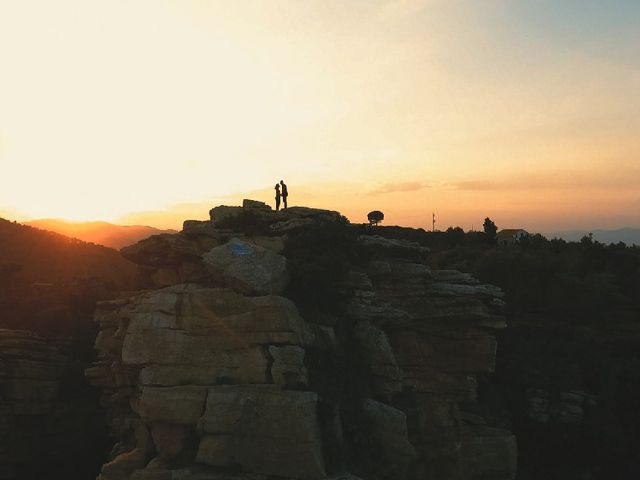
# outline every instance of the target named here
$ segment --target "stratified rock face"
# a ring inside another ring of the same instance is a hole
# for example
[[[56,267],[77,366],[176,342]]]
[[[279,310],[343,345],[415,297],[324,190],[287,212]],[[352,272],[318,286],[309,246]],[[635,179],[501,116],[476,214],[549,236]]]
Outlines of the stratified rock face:
[[[515,436],[506,434],[503,430],[481,426],[466,425],[463,434],[461,455],[467,478],[475,480],[490,478],[497,480],[511,480],[517,467],[517,446]]]
[[[95,315],[101,329],[96,344],[100,360],[86,373],[103,391],[112,433],[119,440],[101,474],[100,480],[189,479],[390,479],[505,480],[515,478],[516,439],[509,432],[465,423],[458,404],[475,398],[476,375],[494,370],[496,342],[491,330],[503,327],[501,291],[456,271],[431,272],[424,262],[429,250],[415,243],[364,234],[355,243],[364,261],[335,282],[342,293],[341,305],[330,321],[311,322],[325,314],[300,311],[292,301],[282,296],[290,277],[283,251],[288,237],[309,227],[342,221],[339,213],[296,206],[277,213],[259,202],[245,201],[242,207],[217,207],[211,210],[212,222],[187,221],[181,234],[148,239],[124,250],[122,254],[144,266],[156,289],[100,304]],[[258,232],[245,222],[253,219],[265,230]]]
[[[333,330],[303,321],[292,301],[278,296],[251,297],[226,289],[182,284],[117,301],[102,303],[96,315],[101,324],[101,333],[96,344],[103,359],[86,373],[105,388],[105,401],[113,408],[112,429],[126,439],[128,434],[135,438],[135,429],[150,431],[153,438],[150,447],[147,434],[142,445],[136,440],[136,461],[132,461],[131,452],[120,454],[103,472],[102,479],[124,478],[145,466],[155,456],[154,464],[178,467],[194,463],[216,467],[240,468],[245,471],[294,478],[325,478],[325,472],[317,413],[318,399],[316,393],[289,389],[305,388],[308,382],[304,359],[305,348],[324,350],[336,347]],[[170,441],[158,445],[153,432],[166,424],[174,427],[169,436],[178,437],[178,446]]]
[[[0,329],[0,350],[2,354],[0,361],[0,379],[2,383],[2,396],[3,408],[15,415],[40,415],[50,413],[53,409],[55,400],[59,394],[60,386],[60,378],[68,361],[67,357],[63,353],[63,344],[54,344],[31,332],[25,331]]]
[[[384,363],[386,368],[373,368],[372,391],[383,398],[388,392],[376,385],[394,385],[398,378],[393,363],[388,360],[381,362],[380,358],[389,358],[389,349],[393,352],[394,359],[401,372],[401,387],[391,403],[403,410],[408,416],[409,438],[417,453],[417,459],[412,465],[409,478],[478,479],[507,479],[515,477],[516,449],[514,436],[505,430],[491,429],[490,442],[484,433],[466,427],[459,412],[459,403],[476,399],[476,374],[492,372],[495,365],[496,343],[492,330],[505,327],[505,322],[500,312],[503,305],[501,291],[495,287],[481,284],[467,274],[453,271],[432,271],[423,264],[428,250],[414,243],[375,236],[361,235],[360,242],[367,254],[366,275],[352,275],[345,280],[345,287],[351,291],[351,300],[347,308],[348,316],[360,325],[364,322],[378,328],[380,333],[386,336],[390,348],[382,341],[366,340],[366,352],[377,344],[377,355],[367,354],[371,367]]]
[[[81,456],[91,452],[84,449],[91,430],[90,418],[97,415],[95,408],[88,399],[76,391],[74,396],[70,394],[70,383],[82,379],[81,372],[74,372],[66,341],[47,339],[28,331],[0,329],[0,479],[8,480],[44,478],[64,478],[74,472],[85,473],[86,459]]]

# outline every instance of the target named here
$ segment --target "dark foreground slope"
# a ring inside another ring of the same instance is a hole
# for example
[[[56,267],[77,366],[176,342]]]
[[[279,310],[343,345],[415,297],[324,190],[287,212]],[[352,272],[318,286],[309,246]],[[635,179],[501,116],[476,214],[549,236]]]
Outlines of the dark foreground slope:
[[[91,347],[97,333],[92,317],[96,301],[115,297],[120,290],[130,288],[134,279],[134,266],[114,250],[0,219],[0,478],[4,480],[77,479],[87,480],[95,478],[99,466],[108,452],[107,437],[98,392],[85,381],[83,369],[96,357]]]
[[[86,374],[102,391],[109,425],[115,444],[110,459],[102,468],[100,480],[183,479],[247,480],[252,479],[388,479],[507,480],[515,477],[516,443],[510,431],[489,426],[480,416],[464,411],[461,406],[475,402],[478,375],[492,372],[495,362],[495,331],[504,328],[502,291],[454,270],[432,270],[425,265],[429,250],[416,243],[389,239],[351,226],[336,212],[296,207],[277,214],[259,202],[245,201],[244,207],[215,207],[208,222],[187,221],[179,234],[155,236],[123,250],[123,255],[139,265],[148,290],[99,304],[95,318],[101,328],[95,344],[100,357]]]
[[[5,480],[90,480],[95,478],[100,463],[106,456],[110,447],[103,419],[104,411],[100,406],[95,390],[84,381],[82,373],[87,360],[77,353],[68,339],[46,338],[26,330],[9,330],[0,328],[0,479]]]
[[[16,264],[20,266],[20,275],[36,282],[64,282],[80,277],[100,276],[111,282],[119,283],[127,281],[132,271],[131,265],[113,249],[91,244],[59,234],[0,219],[0,264]]]
[[[135,266],[112,249],[83,242],[79,240],[0,219],[0,327],[32,330],[44,334],[55,333],[65,335],[75,335],[85,326],[92,326],[87,320],[87,313],[91,312],[95,300],[109,298],[120,290],[130,288],[134,281]]]

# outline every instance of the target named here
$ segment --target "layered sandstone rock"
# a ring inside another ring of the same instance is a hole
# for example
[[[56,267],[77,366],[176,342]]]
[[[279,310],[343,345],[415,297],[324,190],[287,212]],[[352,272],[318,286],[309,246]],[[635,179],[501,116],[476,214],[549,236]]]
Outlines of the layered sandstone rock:
[[[360,260],[344,274],[330,280],[341,293],[329,313],[286,299],[291,274],[286,247],[291,238],[308,229],[338,224],[352,232],[337,212],[295,207],[276,213],[260,202],[245,201],[242,207],[217,207],[211,210],[211,222],[188,221],[177,235],[153,237],[123,250],[123,254],[140,265],[156,288],[100,304],[95,315],[101,329],[96,344],[100,359],[86,374],[102,389],[111,432],[119,440],[101,474],[101,480],[148,479],[409,479],[509,479],[515,477],[515,438],[509,432],[465,423],[459,405],[475,397],[476,375],[494,370],[496,344],[492,330],[503,327],[501,291],[455,271],[432,272],[424,263],[429,250],[415,243],[362,234],[352,244]]]
[[[501,291],[495,287],[481,284],[467,274],[451,271],[432,272],[423,262],[428,251],[416,243],[363,235],[359,240],[367,255],[366,276],[345,284],[351,290],[351,300],[347,307],[348,316],[358,323],[367,322],[378,327],[387,338],[397,364],[401,371],[402,385],[394,403],[408,414],[409,438],[418,453],[412,467],[411,478],[473,479],[478,478],[505,479],[514,478],[517,451],[515,437],[509,432],[497,429],[492,430],[491,442],[484,441],[485,436],[465,426],[459,411],[459,403],[476,399],[476,374],[492,372],[495,366],[496,342],[492,330],[506,326],[500,313],[503,305]],[[394,368],[387,368],[386,382],[393,384],[397,378]],[[378,340],[378,354],[389,351],[384,341]],[[482,460],[470,461],[469,456],[481,459],[485,457],[493,459],[483,464]],[[371,389],[377,393],[383,393],[374,383]],[[374,373],[373,382],[381,382]],[[380,362],[370,361],[372,367]]]
[[[97,432],[92,430],[92,419],[101,414],[96,412],[97,402],[77,383],[82,383],[81,370],[75,369],[67,340],[48,339],[28,331],[0,329],[0,479],[7,480],[43,478],[44,474],[51,478],[65,478],[73,472],[86,473],[86,459],[81,456],[94,453],[86,441]]]
[[[288,281],[287,277],[286,260],[283,256],[257,244],[251,244],[236,238],[233,238],[223,245],[213,248],[202,256],[205,268],[211,275],[212,279],[236,289],[241,292],[248,294],[277,294],[282,293]]]

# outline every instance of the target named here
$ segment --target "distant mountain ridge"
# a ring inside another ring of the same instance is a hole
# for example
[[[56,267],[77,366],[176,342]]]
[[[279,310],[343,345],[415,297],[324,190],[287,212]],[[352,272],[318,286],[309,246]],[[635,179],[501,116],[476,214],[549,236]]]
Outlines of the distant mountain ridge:
[[[128,261],[116,250],[100,245],[93,244],[52,232],[10,221],[0,218],[0,266],[10,267],[14,265],[19,267],[17,270],[20,277],[33,282],[65,282],[77,277],[101,277],[118,285],[124,285],[134,276],[136,269],[135,265]]]
[[[561,238],[568,241],[578,241],[586,235],[593,234],[593,239],[603,243],[614,243],[623,242],[628,245],[640,245],[640,228],[625,227],[624,228],[609,230],[600,229],[594,230],[570,230],[553,232],[544,234],[549,238]]]
[[[82,222],[74,222],[58,219],[39,219],[34,221],[23,222],[23,224],[45,230],[47,230],[84,241],[101,245],[117,249],[136,243],[141,240],[153,235],[165,233],[178,233],[174,230],[164,230],[149,226],[139,225],[118,225],[107,222],[100,221]]]

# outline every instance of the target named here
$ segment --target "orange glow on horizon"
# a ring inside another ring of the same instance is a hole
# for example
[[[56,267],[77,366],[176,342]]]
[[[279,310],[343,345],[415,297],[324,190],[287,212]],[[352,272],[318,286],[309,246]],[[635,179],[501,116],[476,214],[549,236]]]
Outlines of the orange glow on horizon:
[[[277,9],[270,2],[128,1],[37,0],[0,3],[0,164],[3,174],[0,195],[0,216],[15,219],[59,218],[78,221],[99,220],[179,229],[184,218],[207,218],[210,207],[249,198],[272,202],[272,185],[283,177],[291,187],[291,203],[338,210],[357,223],[372,209],[385,211],[385,224],[430,227],[431,212],[436,212],[439,227],[478,225],[488,215],[500,226],[543,231],[640,226],[640,57],[638,32],[602,6],[592,13],[550,2],[492,2],[432,0],[384,0],[369,2],[285,2]],[[630,4],[630,18],[638,10]]]

